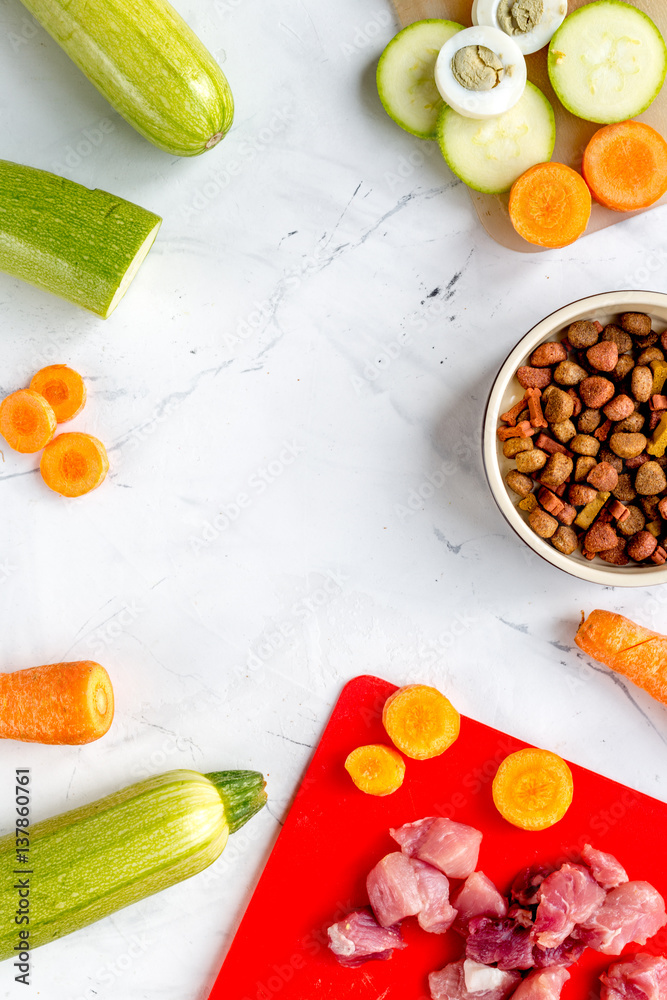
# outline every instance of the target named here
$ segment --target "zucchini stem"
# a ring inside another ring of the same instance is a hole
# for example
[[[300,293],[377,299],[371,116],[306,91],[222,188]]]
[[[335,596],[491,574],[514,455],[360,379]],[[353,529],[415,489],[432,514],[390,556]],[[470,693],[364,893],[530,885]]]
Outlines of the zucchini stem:
[[[258,812],[263,808],[267,800],[265,779],[261,773],[247,770],[209,772],[204,776],[214,784],[219,793],[224,805],[226,818],[230,833],[234,833],[243,826]]]

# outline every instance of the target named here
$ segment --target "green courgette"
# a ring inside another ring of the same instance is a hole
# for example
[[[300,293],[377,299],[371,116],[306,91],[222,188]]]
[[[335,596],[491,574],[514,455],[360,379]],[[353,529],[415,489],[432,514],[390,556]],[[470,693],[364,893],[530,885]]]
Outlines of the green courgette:
[[[166,0],[22,0],[27,8],[117,111],[144,136],[160,148],[174,155],[193,156],[217,145],[232,124],[234,105],[229,84],[213,57],[181,17]]]
[[[46,944],[199,872],[217,859],[230,836],[264,806],[266,799],[262,774],[250,771],[222,771],[205,775],[189,770],[176,770],[146,779],[112,795],[28,828],[29,849],[21,854],[16,841],[26,832],[22,830],[0,839],[0,960],[15,956],[21,927],[29,931],[29,948]],[[17,918],[27,914],[29,922]]]
[[[160,216],[104,191],[90,189],[48,172],[6,161],[0,161],[0,269],[86,308],[106,319],[121,299],[153,243],[161,222]]]

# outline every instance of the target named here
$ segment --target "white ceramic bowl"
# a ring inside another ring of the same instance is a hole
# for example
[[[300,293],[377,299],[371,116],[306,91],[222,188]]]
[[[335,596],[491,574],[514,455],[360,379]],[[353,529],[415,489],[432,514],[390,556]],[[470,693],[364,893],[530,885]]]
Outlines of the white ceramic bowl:
[[[527,515],[516,506],[519,500],[506,486],[504,478],[515,465],[512,460],[505,458],[497,434],[499,415],[511,407],[525,393],[515,376],[516,369],[527,363],[530,355],[540,343],[562,337],[570,324],[581,319],[599,320],[603,325],[612,322],[621,312],[643,312],[651,316],[654,330],[661,332],[667,329],[667,294],[645,291],[618,291],[598,294],[570,303],[543,319],[522,338],[502,365],[492,388],[486,408],[483,432],[483,457],[487,478],[496,503],[512,528],[537,554],[558,568],[582,580],[607,586],[644,587],[667,583],[667,566],[640,565],[631,563],[626,566],[614,566],[599,559],[589,561],[578,551],[568,556],[555,549],[548,540],[540,538],[528,524]]]

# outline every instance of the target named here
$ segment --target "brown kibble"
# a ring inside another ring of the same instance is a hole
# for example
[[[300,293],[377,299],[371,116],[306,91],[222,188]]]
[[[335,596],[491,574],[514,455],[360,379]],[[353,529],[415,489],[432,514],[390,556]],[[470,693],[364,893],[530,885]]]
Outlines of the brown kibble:
[[[663,519],[667,519],[667,496],[658,502],[658,511],[660,515]]]
[[[645,496],[640,498],[639,502],[643,511],[647,521],[655,521],[659,516],[659,501],[657,496]]]
[[[588,435],[577,434],[569,443],[570,450],[580,455],[587,456],[596,456],[600,447],[600,443],[595,437]]]
[[[642,351],[636,360],[636,365],[641,366],[649,366],[651,362],[664,360],[664,355],[662,350],[656,346],[652,346]]]
[[[578,542],[577,535],[574,529],[568,526],[561,525],[551,537],[551,542],[556,549],[566,555],[569,555],[576,551]]]
[[[565,505],[561,499],[553,492],[549,489],[542,487],[538,492],[538,499],[543,508],[549,513],[557,517],[564,510]]]
[[[572,459],[559,453],[555,453],[549,457],[539,481],[545,485],[551,487],[557,487],[564,483],[571,476],[573,469],[573,463]]]
[[[643,464],[649,460],[649,456],[644,453],[632,458],[627,458],[625,461],[625,467],[632,470],[636,470]]]
[[[667,551],[662,546],[658,546],[655,551],[651,557],[652,562],[657,565],[664,565],[667,560]]]
[[[620,324],[623,329],[633,337],[647,337],[651,332],[651,320],[648,315],[641,313],[628,312],[620,315]]]
[[[597,463],[595,468],[590,471],[587,478],[587,482],[598,491],[603,490],[611,492],[615,489],[618,483],[618,473],[615,468],[605,461]]]
[[[627,473],[621,473],[618,478],[618,483],[615,489],[612,491],[614,496],[624,504],[630,503],[636,496],[636,492],[632,484],[631,476]]]
[[[594,409],[600,408],[612,399],[615,393],[614,386],[612,382],[601,376],[590,376],[583,379],[579,387],[579,391],[582,402],[585,406]]]
[[[547,539],[554,535],[559,526],[557,520],[549,514],[540,508],[537,508],[529,514],[528,521],[533,530],[541,537]]]
[[[507,475],[505,480],[508,487],[514,492],[523,498],[529,495],[532,491],[534,483],[528,476],[522,474],[516,470],[512,470]]]
[[[649,404],[652,411],[662,411],[667,410],[667,396],[660,394],[653,394],[650,400]]]
[[[606,419],[604,423],[596,430],[593,436],[601,442],[606,441],[611,429],[611,420]]]
[[[550,392],[545,396],[544,405],[544,415],[549,423],[557,423],[568,419],[573,415],[574,407],[574,402],[568,393],[555,387],[551,387]]]
[[[526,366],[522,366],[517,371],[517,378],[522,387],[526,388],[538,388],[543,389],[551,383],[552,379],[551,370],[546,368],[537,368]]]
[[[636,410],[633,414],[616,424],[614,428],[614,432],[628,432],[632,433],[641,431],[643,429],[645,422],[645,418]]]
[[[597,490],[587,485],[575,483],[570,485],[568,492],[568,496],[570,503],[576,506],[581,506],[593,501],[597,494]]]
[[[634,458],[638,456],[645,450],[647,443],[647,438],[642,433],[615,433],[610,436],[609,443],[611,450],[618,456],[623,459]]]
[[[635,506],[629,506],[628,509],[629,512],[628,517],[618,523],[617,529],[626,537],[630,537],[643,530],[646,522],[645,516],[639,508]]]
[[[634,367],[635,363],[631,354],[621,354],[619,359],[612,373],[610,373],[610,377],[615,381],[620,381],[624,379]]]
[[[548,456],[545,452],[536,448],[534,448],[529,451],[525,451],[521,452],[515,456],[516,467],[519,472],[525,474],[530,474],[544,467],[547,463]]]
[[[617,545],[612,549],[599,552],[598,555],[601,559],[613,565],[623,566],[628,564],[628,557],[626,553],[626,543],[624,539],[619,539]]]
[[[604,406],[603,411],[606,417],[611,420],[616,422],[625,419],[635,412],[634,402],[628,395],[622,394],[615,397],[608,403]]]
[[[575,427],[571,420],[567,419],[552,425],[551,430],[555,438],[560,442],[565,444],[573,438],[577,432]]]
[[[624,470],[624,466],[623,461],[606,446],[602,448],[597,457],[599,461],[603,461],[607,462],[614,467],[619,474]]]
[[[644,350],[656,344],[659,338],[658,334],[653,331],[645,337],[635,337],[635,347],[640,350]]]
[[[584,409],[578,420],[577,426],[580,433],[587,434],[593,434],[601,422],[601,411],[598,409]]]
[[[576,349],[584,349],[589,347],[598,342],[600,336],[599,325],[592,321],[583,320],[572,323],[567,330],[567,339],[572,347]]]
[[[566,360],[559,363],[553,374],[554,381],[562,385],[572,386],[576,385],[586,379],[588,374],[581,366],[570,360]]]
[[[581,400],[579,396],[574,388],[570,388],[567,390],[573,401],[574,407],[573,414],[573,418],[577,418],[580,414],[582,410],[582,404]]]
[[[644,560],[650,558],[657,547],[657,540],[649,531],[641,530],[634,535],[628,542],[627,547],[627,553],[633,560],[639,562]]]
[[[574,475],[575,482],[580,482],[586,479],[589,472],[597,463],[596,459],[591,456],[582,456],[576,460]]]
[[[506,458],[512,458],[521,452],[531,450],[533,447],[533,443],[531,438],[511,438],[503,443],[503,453]]]
[[[612,549],[618,544],[618,537],[615,530],[607,523],[601,523],[598,521],[586,532],[585,539],[585,547],[588,552],[596,553],[602,551]]]
[[[613,324],[609,324],[604,329],[602,335],[602,341],[610,341],[617,345],[619,356],[631,351],[633,346],[631,336],[620,327]]]
[[[661,335],[660,339],[663,350],[667,351],[667,330],[665,330]]]
[[[635,489],[638,494],[646,496],[655,496],[667,488],[667,479],[661,466],[656,461],[648,461],[641,466],[637,471],[635,478]]]
[[[651,394],[654,378],[652,370],[646,366],[637,366],[632,370],[631,381],[631,390],[636,399],[640,402],[647,402]]]
[[[550,454],[557,452],[569,455],[570,453],[567,448],[563,445],[542,433],[540,433],[535,440],[535,447],[540,448]]]
[[[613,371],[618,361],[619,353],[617,345],[612,341],[601,341],[587,350],[586,357],[589,364],[595,369],[599,371],[609,372]]]
[[[530,357],[529,362],[531,366],[538,367],[544,367],[559,363],[567,358],[567,352],[565,347],[559,342],[548,342],[540,345],[534,350]]]
[[[561,512],[556,515],[558,521],[562,524],[569,526],[573,523],[577,515],[577,511],[575,507],[565,503]]]

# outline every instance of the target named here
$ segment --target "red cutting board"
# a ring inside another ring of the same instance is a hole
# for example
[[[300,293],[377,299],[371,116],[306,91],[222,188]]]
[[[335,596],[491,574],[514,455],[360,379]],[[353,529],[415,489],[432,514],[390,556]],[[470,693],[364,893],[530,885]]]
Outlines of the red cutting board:
[[[381,723],[382,705],[395,686],[373,676],[361,676],[346,684],[305,776],[212,991],[209,1000],[428,1000],[427,974],[460,956],[463,942],[454,931],[441,936],[420,931],[414,917],[402,924],[408,947],[387,962],[370,962],[354,970],[339,966],[326,946],[326,928],[352,909],[367,904],[365,877],[376,861],[397,847],[387,829],[430,815],[445,815],[478,828],[484,833],[478,866],[505,891],[519,869],[534,862],[560,860],[575,854],[585,842],[618,856],[632,879],[646,879],[667,896],[666,804],[573,764],[574,802],[563,820],[547,831],[532,834],[513,827],[502,819],[491,802],[491,782],[500,760],[526,743],[464,717],[459,740],[443,755],[428,761],[407,761],[405,782],[398,792],[383,799],[366,795],[355,789],[342,765],[348,753],[358,745],[388,741]],[[597,996],[597,976],[614,960],[587,950],[562,992],[563,1000],[578,1000]],[[643,949],[667,954],[667,933],[664,929]]]

